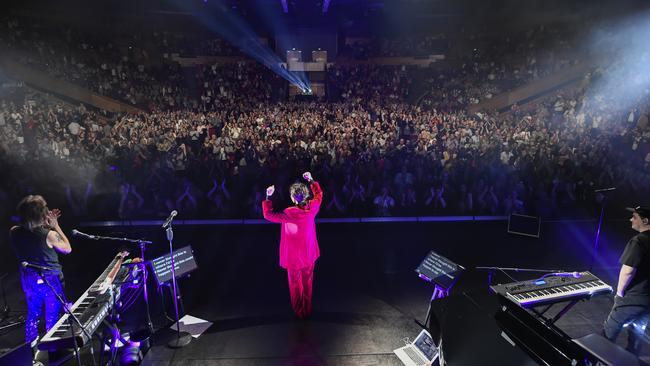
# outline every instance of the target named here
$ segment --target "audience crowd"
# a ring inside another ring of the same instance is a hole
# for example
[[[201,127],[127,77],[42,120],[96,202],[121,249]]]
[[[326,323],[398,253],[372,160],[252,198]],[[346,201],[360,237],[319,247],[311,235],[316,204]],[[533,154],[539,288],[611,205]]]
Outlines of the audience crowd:
[[[650,136],[647,127],[650,98],[646,92],[626,107],[589,88],[607,69],[597,70],[578,85],[514,108],[507,113],[485,112],[469,115],[466,107],[488,94],[501,92],[494,80],[528,82],[574,62],[563,58],[534,62],[525,54],[534,46],[525,46],[529,41],[539,39],[534,31],[508,48],[517,54],[520,47],[529,69],[489,61],[491,52],[470,54],[468,63],[455,67],[429,69],[426,97],[413,104],[411,94],[419,71],[403,66],[352,65],[331,67],[327,74],[329,101],[287,101],[284,80],[253,62],[205,65],[185,70],[168,61],[157,71],[137,64],[136,57],[107,47],[99,48],[70,41],[35,41],[40,38],[23,34],[2,39],[3,46],[17,51],[18,60],[72,82],[146,108],[146,113],[114,115],[81,105],[74,106],[21,86],[14,96],[0,95],[0,163],[7,178],[0,187],[0,199],[9,203],[27,193],[38,192],[57,197],[77,218],[139,218],[162,217],[175,208],[181,216],[193,218],[260,217],[264,188],[275,183],[277,206],[288,205],[288,187],[309,169],[324,188],[323,216],[503,215],[517,212],[547,217],[591,215],[595,204],[603,200],[593,189],[614,186],[634,197],[646,193],[649,186]],[[8,26],[16,35],[18,26],[10,22]],[[29,53],[28,44],[41,44]],[[492,56],[504,52],[494,47]]]
[[[362,60],[374,57],[424,57],[435,54],[442,54],[446,53],[449,47],[449,42],[445,34],[441,33],[440,34],[415,36],[415,35],[388,38],[386,37],[356,38],[350,37],[343,46],[340,55],[347,56],[356,59]]]

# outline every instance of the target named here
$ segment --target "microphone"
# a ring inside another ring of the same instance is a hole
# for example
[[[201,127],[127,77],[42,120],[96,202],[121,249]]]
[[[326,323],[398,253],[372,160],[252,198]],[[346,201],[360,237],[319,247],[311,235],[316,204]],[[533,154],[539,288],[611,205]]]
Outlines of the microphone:
[[[100,239],[97,236],[84,233],[75,229],[72,230],[72,235],[74,236],[86,238],[87,239],[96,240]]]
[[[54,271],[54,269],[49,267],[37,265],[24,261],[20,263],[24,269],[29,268],[34,269],[40,271]]]
[[[568,277],[581,278],[582,276],[583,275],[579,272],[556,272],[551,275],[563,277]]]
[[[593,191],[596,193],[608,192],[616,190],[616,187],[609,187],[611,188],[607,188],[597,189]]]
[[[162,226],[162,228],[166,229],[171,223],[172,222],[174,218],[178,213],[176,210],[173,210],[168,217],[164,222]]]

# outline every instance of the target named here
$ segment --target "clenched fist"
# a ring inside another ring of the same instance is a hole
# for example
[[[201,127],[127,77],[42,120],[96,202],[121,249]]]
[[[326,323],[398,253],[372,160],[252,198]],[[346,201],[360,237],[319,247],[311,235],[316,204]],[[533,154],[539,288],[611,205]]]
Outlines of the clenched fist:
[[[267,188],[266,189],[266,196],[269,197],[273,195],[275,189],[274,185],[272,185]]]
[[[309,182],[311,182],[313,179],[310,172],[306,172],[304,173],[303,173],[302,177]]]

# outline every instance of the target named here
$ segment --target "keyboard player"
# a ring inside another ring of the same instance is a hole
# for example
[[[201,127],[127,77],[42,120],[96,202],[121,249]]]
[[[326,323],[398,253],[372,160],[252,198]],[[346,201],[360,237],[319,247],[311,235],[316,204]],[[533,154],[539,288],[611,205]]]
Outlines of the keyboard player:
[[[631,223],[631,228],[639,232],[629,240],[619,261],[621,265],[614,304],[604,324],[604,336],[614,342],[625,324],[630,324],[628,331],[628,350],[638,355],[645,330],[645,326],[650,318],[650,206],[638,206],[627,210],[632,212]]]
[[[20,218],[20,225],[10,228],[10,240],[20,264],[24,262],[46,268],[40,271],[56,291],[63,297],[63,279],[62,268],[58,259],[58,253],[69,254],[72,250],[69,240],[63,232],[58,222],[61,212],[57,209],[49,210],[45,199],[39,195],[28,195],[21,200],[17,207],[18,214]],[[50,288],[44,282],[36,269],[21,266],[20,270],[23,290],[25,294],[28,311],[25,324],[25,341],[34,346],[38,338],[38,327],[45,308],[45,327],[48,331],[57,321],[61,314],[62,306]]]

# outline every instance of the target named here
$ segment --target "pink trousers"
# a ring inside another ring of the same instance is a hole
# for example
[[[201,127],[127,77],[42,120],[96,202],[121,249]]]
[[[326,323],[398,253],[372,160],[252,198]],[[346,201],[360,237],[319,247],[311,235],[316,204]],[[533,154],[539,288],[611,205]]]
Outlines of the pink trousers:
[[[306,317],[311,314],[312,305],[311,305],[314,265],[313,265],[299,269],[287,269],[288,277],[288,281],[291,300],[292,308],[296,315],[301,318]]]

